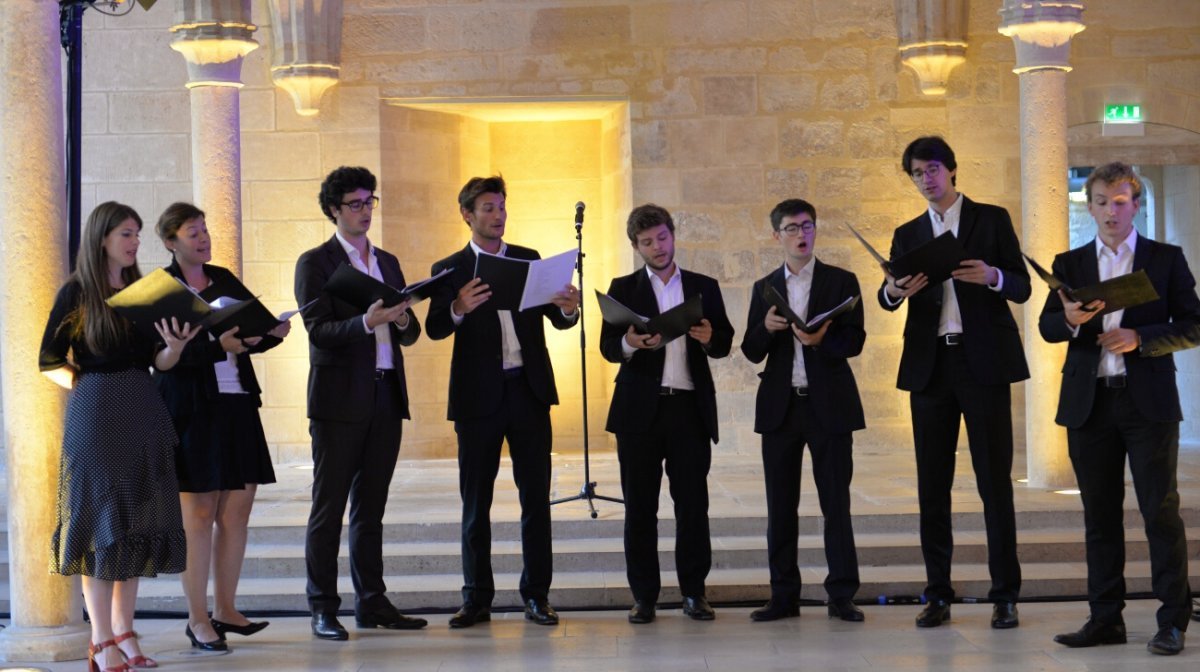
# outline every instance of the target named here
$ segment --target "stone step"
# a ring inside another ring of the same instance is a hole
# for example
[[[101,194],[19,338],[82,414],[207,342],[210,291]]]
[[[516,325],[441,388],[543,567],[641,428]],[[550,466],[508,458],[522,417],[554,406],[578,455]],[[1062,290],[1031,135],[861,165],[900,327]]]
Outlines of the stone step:
[[[551,602],[559,609],[624,608],[632,602],[623,571],[555,572]],[[461,575],[453,574],[385,576],[390,598],[401,610],[451,611],[461,603]],[[1077,597],[1086,594],[1086,566],[1081,562],[1024,563],[1022,598]],[[243,579],[239,586],[239,608],[245,611],[283,611],[306,612],[305,579],[301,577]],[[863,566],[860,571],[862,583],[857,598],[873,602],[879,596],[919,596],[926,580],[923,564],[880,566]],[[769,597],[768,571],[764,568],[715,569],[709,574],[707,594],[711,601],[720,603],[763,602]],[[138,610],[185,612],[177,576],[142,581],[139,593]],[[960,598],[985,600],[990,584],[986,564],[962,563],[954,565],[953,583]],[[520,604],[517,573],[496,574],[497,595],[493,605],[497,608],[517,608]],[[824,600],[824,567],[801,567],[803,599]],[[1130,592],[1146,592],[1151,589],[1149,561],[1133,561],[1126,564],[1127,587]],[[664,572],[660,603],[678,602],[680,598],[674,572]],[[338,581],[344,609],[352,609],[353,591],[348,576]]]

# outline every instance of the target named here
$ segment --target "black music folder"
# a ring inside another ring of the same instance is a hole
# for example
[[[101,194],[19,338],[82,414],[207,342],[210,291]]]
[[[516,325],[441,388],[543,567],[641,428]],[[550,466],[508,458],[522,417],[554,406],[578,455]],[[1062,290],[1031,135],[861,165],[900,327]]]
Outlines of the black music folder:
[[[402,289],[397,289],[358,270],[348,263],[343,263],[335,271],[326,283],[323,290],[365,312],[376,301],[382,299],[384,307],[391,307],[410,299],[415,303],[429,298],[442,282],[446,281],[455,268],[448,268],[429,278],[409,285]]]
[[[597,290],[595,292],[604,321],[619,327],[627,328],[632,325],[638,334],[660,334],[662,338],[657,348],[665,345],[670,341],[686,334],[703,319],[702,295],[698,294],[665,312],[651,318],[647,318],[636,313],[612,297]]]
[[[952,271],[960,267],[961,263],[969,258],[968,254],[956,237],[948,231],[894,260],[888,261],[848,223],[847,227],[878,263],[882,264],[894,278],[901,278],[923,272],[927,276],[930,285],[942,283],[951,277]]]
[[[1062,289],[1068,298],[1086,306],[1094,300],[1103,300],[1105,305],[1098,315],[1102,315],[1157,300],[1159,296],[1144,270],[1121,275],[1099,283],[1078,289],[1072,288],[1056,276],[1049,272],[1032,258],[1022,254],[1039,277],[1046,282],[1052,291]]]
[[[555,295],[570,283],[579,250],[572,249],[544,259],[528,260],[518,259],[485,253],[477,255],[475,276],[488,285],[492,293],[487,302],[498,310],[521,311],[550,303]]]
[[[181,280],[160,268],[149,273],[107,299],[107,303],[119,314],[132,322],[146,333],[159,337],[153,325],[165,319],[176,318],[181,326],[186,323],[192,326],[200,325],[207,328],[230,317],[249,306],[251,301],[235,301],[221,309],[214,309]]]
[[[764,288],[762,295],[768,304],[776,307],[777,314],[784,317],[791,323],[795,325],[804,333],[811,334],[819,330],[823,323],[852,310],[860,302],[860,295],[851,296],[832,309],[816,316],[807,322],[799,317],[791,308],[787,299],[774,287],[768,284]]]

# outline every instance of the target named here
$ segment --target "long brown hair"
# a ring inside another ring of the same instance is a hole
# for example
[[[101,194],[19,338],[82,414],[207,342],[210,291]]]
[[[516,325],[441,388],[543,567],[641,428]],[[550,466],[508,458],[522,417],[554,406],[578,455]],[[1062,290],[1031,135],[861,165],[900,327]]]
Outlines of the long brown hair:
[[[92,353],[104,353],[120,347],[127,339],[131,331],[130,323],[115,313],[104,301],[117,291],[109,281],[108,258],[105,246],[106,237],[128,219],[133,219],[141,231],[143,223],[137,211],[126,205],[110,201],[98,205],[89,216],[76,260],[76,268],[72,277],[81,287],[81,301],[70,322],[73,338],[82,338]],[[127,286],[142,277],[137,263],[121,270],[122,281]]]

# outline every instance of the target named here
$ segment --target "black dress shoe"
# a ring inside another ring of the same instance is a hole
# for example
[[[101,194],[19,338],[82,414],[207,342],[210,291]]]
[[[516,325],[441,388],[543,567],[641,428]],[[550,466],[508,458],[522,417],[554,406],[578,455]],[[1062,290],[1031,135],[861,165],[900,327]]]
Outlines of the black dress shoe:
[[[951,616],[950,604],[942,600],[934,600],[929,603],[920,613],[916,619],[916,626],[920,628],[928,628],[937,627],[950,620]]]
[[[866,619],[863,611],[853,603],[853,601],[847,598],[843,598],[829,601],[827,609],[829,618],[837,618],[844,621],[853,622],[862,622]]]
[[[540,625],[551,626],[559,624],[559,617],[556,611],[551,607],[546,599],[529,598],[526,602],[524,612],[526,620],[532,621]]]
[[[762,607],[751,612],[750,616],[751,620],[758,622],[763,622],[779,620],[785,618],[792,618],[799,617],[800,613],[798,604],[793,601],[778,600],[773,598]]]
[[[397,630],[417,630],[425,627],[427,623],[426,619],[409,617],[401,613],[393,607],[389,609],[382,609],[356,614],[356,623],[358,628],[377,628]]]
[[[315,637],[320,639],[338,641],[346,641],[349,637],[347,630],[343,627],[334,614],[322,613],[315,613],[312,615],[311,626],[312,632]]]
[[[995,629],[1010,629],[1019,626],[1018,610],[1015,602],[1002,601],[994,603],[991,621],[991,627]]]
[[[250,636],[264,629],[269,625],[269,621],[251,622],[241,626],[223,622],[215,619],[211,619],[211,623],[214,630],[220,637],[224,641],[226,634],[231,633],[243,636]]]
[[[453,629],[466,628],[471,627],[477,623],[486,622],[490,621],[490,607],[482,607],[469,602],[463,604],[460,608],[449,620],[449,627]]]
[[[628,621],[633,624],[645,624],[653,622],[656,617],[656,611],[655,604],[648,601],[636,600],[628,615]]]
[[[684,596],[682,603],[683,613],[694,620],[707,621],[715,620],[715,612],[704,596],[695,597],[690,597]]]
[[[1155,636],[1147,643],[1147,648],[1151,653],[1159,655],[1177,655],[1183,650],[1185,635],[1180,629],[1172,625],[1168,625],[1159,629]]]
[[[228,648],[226,642],[220,638],[212,641],[204,642],[198,640],[192,631],[189,624],[185,628],[185,634],[190,641],[192,647],[204,651],[226,651]]]
[[[1076,632],[1059,634],[1054,637],[1055,642],[1071,648],[1093,647],[1098,645],[1119,644],[1125,644],[1127,640],[1125,626],[1121,624],[1103,624],[1089,618],[1082,628]]]

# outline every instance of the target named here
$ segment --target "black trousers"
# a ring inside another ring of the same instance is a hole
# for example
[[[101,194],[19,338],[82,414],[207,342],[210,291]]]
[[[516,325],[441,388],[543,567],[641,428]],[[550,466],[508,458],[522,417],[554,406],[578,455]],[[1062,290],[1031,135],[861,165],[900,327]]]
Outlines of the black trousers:
[[[661,589],[660,567],[658,553],[657,517],[664,465],[674,506],[676,526],[675,563],[681,593],[688,597],[705,597],[705,581],[712,564],[709,526],[707,477],[711,463],[711,445],[693,393],[660,396],[657,414],[649,430],[641,433],[616,433],[625,511],[624,541],[628,580],[635,600],[656,603]]]
[[[351,575],[356,597],[356,612],[373,609],[388,603],[383,578],[382,545],[382,520],[401,441],[402,421],[395,413],[400,380],[394,373],[375,382],[374,410],[369,419],[362,422],[310,420],[314,466],[312,502],[306,533],[305,548],[308,602],[313,613],[336,613],[341,601],[337,591],[338,557],[343,515],[349,501],[349,548]]]
[[[911,393],[910,399],[917,467],[920,517],[920,537],[927,575],[926,597],[932,600],[952,600],[955,594],[950,582],[953,539],[951,520],[951,488],[953,483],[960,419],[966,423],[971,459],[984,512],[991,584],[988,600],[1015,602],[1020,594],[1021,574],[1017,553],[1016,530],[1011,477],[1013,457],[1013,435],[1011,415],[1011,393],[1009,385],[983,385],[974,381],[962,346],[939,345],[933,378],[925,390]]]
[[[455,422],[458,444],[460,494],[463,502],[462,525],[463,601],[483,607],[490,605],[496,594],[491,559],[490,511],[503,443],[507,438],[521,509],[521,529],[523,565],[519,588],[522,599],[547,599],[552,577],[552,549],[549,501],[552,434],[549,408],[536,397],[522,373],[506,378],[501,406],[495,413],[485,417]]]
[[[1192,609],[1188,580],[1187,551],[1184,525],[1180,517],[1176,475],[1178,453],[1179,423],[1147,421],[1137,410],[1126,388],[1112,390],[1101,385],[1097,387],[1092,413],[1083,427],[1068,430],[1068,447],[1084,506],[1089,604],[1092,618],[1101,623],[1121,623],[1126,588],[1123,573],[1125,563],[1124,514],[1123,510],[1125,461],[1128,461],[1149,545],[1153,593],[1163,603],[1156,614],[1159,627],[1172,625],[1186,631]]]
[[[783,424],[775,431],[761,435],[768,518],[767,542],[772,600],[793,604],[799,600],[801,585],[797,556],[801,469],[804,445],[808,444],[813,463],[813,475],[824,520],[824,545],[828,571],[824,585],[830,600],[852,599],[860,586],[857,556],[852,526],[849,488],[853,472],[852,433],[826,433],[807,398],[793,395]]]

